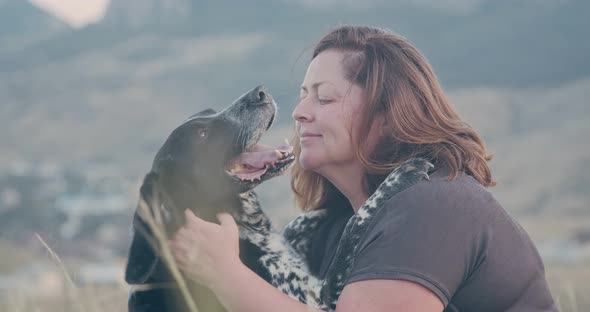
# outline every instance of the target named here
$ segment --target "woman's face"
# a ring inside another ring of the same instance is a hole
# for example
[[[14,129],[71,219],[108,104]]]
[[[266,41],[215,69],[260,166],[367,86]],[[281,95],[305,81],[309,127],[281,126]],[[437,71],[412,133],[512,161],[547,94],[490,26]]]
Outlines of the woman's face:
[[[333,169],[348,165],[359,163],[353,148],[351,135],[358,127],[356,120],[361,108],[365,103],[364,90],[359,86],[348,81],[345,77],[342,61],[346,54],[335,50],[327,50],[316,56],[309,65],[300,92],[300,101],[293,112],[293,117],[296,121],[296,130],[299,137],[301,146],[300,163],[304,169],[313,170],[321,174]]]

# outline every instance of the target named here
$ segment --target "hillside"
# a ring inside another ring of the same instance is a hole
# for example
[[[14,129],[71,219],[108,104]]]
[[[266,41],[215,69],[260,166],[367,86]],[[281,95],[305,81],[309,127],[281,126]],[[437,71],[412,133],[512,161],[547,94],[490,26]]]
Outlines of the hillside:
[[[366,23],[391,28],[411,39],[431,61],[443,84],[465,118],[481,131],[495,157],[493,164],[500,185],[494,191],[509,210],[520,215],[563,214],[571,216],[588,215],[588,171],[584,165],[590,154],[584,140],[589,134],[590,115],[588,103],[590,84],[590,40],[586,34],[590,24],[586,16],[590,2],[579,0],[557,1],[427,1],[423,0],[346,2],[336,6],[333,1],[258,0],[251,2],[223,0],[214,2],[155,0],[113,0],[102,22],[80,29],[72,29],[26,2],[15,0],[0,0],[0,120],[4,131],[0,132],[0,170],[22,170],[22,163],[86,175],[102,172],[105,166],[133,189],[150,164],[153,155],[169,132],[185,117],[208,107],[221,109],[245,91],[259,84],[267,86],[280,105],[275,137],[265,139],[277,143],[290,136],[291,114],[313,42],[326,30],[340,23]],[[286,178],[263,188],[262,195],[272,208],[283,205],[279,197],[288,190]]]

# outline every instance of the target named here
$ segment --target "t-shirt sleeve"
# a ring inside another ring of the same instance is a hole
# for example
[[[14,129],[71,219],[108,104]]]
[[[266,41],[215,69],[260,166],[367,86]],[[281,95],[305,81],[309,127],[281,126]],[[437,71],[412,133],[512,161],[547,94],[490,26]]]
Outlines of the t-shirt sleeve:
[[[432,181],[418,184],[402,192],[390,199],[378,213],[361,243],[359,251],[347,283],[373,279],[393,279],[410,281],[420,284],[435,293],[446,307],[460,285],[469,278],[485,258],[486,248],[490,232],[486,220],[486,216],[489,206],[498,204],[485,189],[476,187],[459,188],[453,187],[453,183],[448,181]]]

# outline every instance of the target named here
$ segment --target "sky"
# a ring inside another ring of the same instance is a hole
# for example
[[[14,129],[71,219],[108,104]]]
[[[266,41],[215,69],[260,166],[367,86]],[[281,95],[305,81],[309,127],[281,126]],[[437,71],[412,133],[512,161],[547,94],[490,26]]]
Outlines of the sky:
[[[73,27],[79,28],[102,19],[111,0],[28,0],[29,2],[59,18]],[[459,14],[468,14],[480,7],[485,0],[394,0],[401,3],[405,2],[413,4],[420,7],[449,11]],[[281,0],[284,1],[296,1],[308,6],[350,5],[357,3],[361,3],[368,4],[388,0]],[[566,3],[571,0],[518,0],[521,1],[534,1],[540,5],[560,5]]]
[[[97,21],[101,19],[104,15],[107,7],[110,0],[28,0],[33,4],[46,11],[52,14],[61,20],[69,24],[73,27],[78,28]]]
[[[100,20],[104,16],[110,0],[28,0],[28,1],[64,21],[73,27],[78,28]],[[409,2],[418,6],[427,7],[434,9],[440,9],[456,11],[458,13],[467,13],[478,7],[484,0],[395,0],[402,2]],[[344,3],[350,5],[359,2],[371,3],[371,0],[290,0],[300,2],[304,5],[335,5]],[[545,2],[550,1],[563,2],[568,0],[536,0],[534,1]]]
[[[78,28],[100,20],[104,15],[110,0],[28,0],[33,4],[50,13],[74,27]],[[395,0],[402,2],[410,2],[419,6],[463,12],[467,12],[477,7],[483,0]],[[344,3],[350,5],[358,2],[363,3],[363,2],[372,3],[369,0],[292,0],[300,2],[305,5],[336,5],[339,3]],[[546,0],[543,2],[550,1],[559,1],[557,0]],[[558,0],[562,2],[567,0]]]

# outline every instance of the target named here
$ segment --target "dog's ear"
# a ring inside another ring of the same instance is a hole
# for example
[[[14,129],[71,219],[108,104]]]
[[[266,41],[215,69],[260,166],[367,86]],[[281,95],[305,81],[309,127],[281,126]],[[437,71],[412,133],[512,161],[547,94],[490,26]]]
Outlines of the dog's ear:
[[[143,284],[147,283],[157,270],[156,269],[160,261],[154,248],[149,242],[151,233],[145,222],[143,222],[136,212],[134,216],[133,227],[133,237],[129,252],[126,269],[125,270],[125,279],[128,284]]]
[[[159,177],[157,173],[151,171],[145,176],[142,184],[140,188],[140,200],[142,200],[148,205],[152,203],[156,200],[158,200],[158,196],[156,186],[157,188],[158,179]]]
[[[163,282],[169,279],[167,270],[163,262],[158,255],[156,248],[153,244],[154,240],[153,234],[148,225],[140,216],[136,209],[133,220],[133,237],[129,251],[128,259],[125,274],[125,279],[128,284],[141,284],[157,282]],[[159,205],[159,198],[156,185],[158,176],[152,172],[146,176],[140,189],[140,200],[149,205]]]
[[[191,116],[190,118],[199,117],[201,117],[213,115],[217,113],[214,109],[209,108],[202,111]]]

